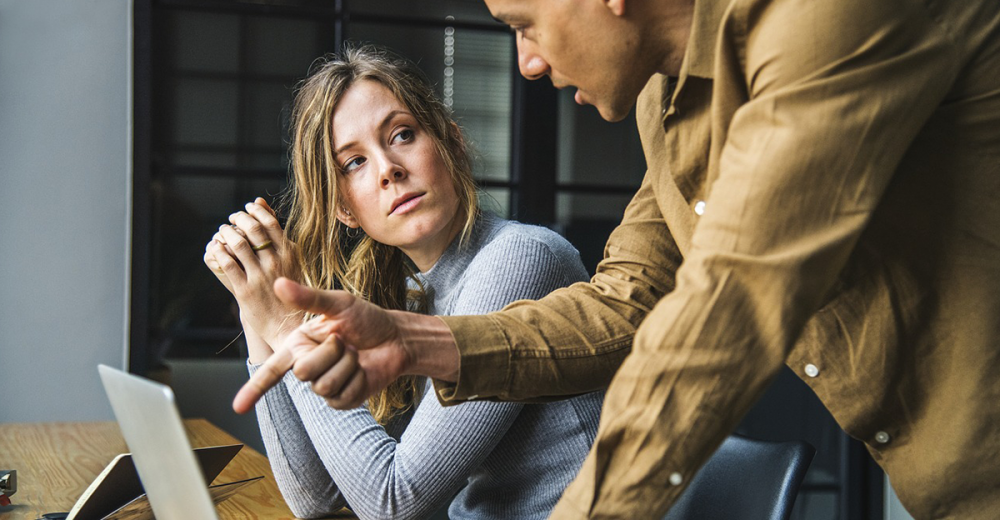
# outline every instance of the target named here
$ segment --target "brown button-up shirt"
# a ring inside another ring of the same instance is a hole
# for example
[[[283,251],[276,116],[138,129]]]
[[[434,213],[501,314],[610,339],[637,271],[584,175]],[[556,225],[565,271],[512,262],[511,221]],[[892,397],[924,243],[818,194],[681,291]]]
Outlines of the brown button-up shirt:
[[[610,383],[598,438],[579,475],[553,513],[554,518],[654,518],[663,513],[785,363],[806,380],[848,433],[864,442],[889,475],[905,507],[918,518],[995,518],[1000,512],[1000,3],[995,0],[949,2],[937,0],[697,0],[691,39],[679,78],[653,77],[639,98],[638,121],[649,171],[609,244],[593,281],[561,290],[538,302],[520,302],[487,317],[446,317],[462,353],[461,373],[457,385],[437,384],[443,401],[476,398],[524,399],[589,391]]]

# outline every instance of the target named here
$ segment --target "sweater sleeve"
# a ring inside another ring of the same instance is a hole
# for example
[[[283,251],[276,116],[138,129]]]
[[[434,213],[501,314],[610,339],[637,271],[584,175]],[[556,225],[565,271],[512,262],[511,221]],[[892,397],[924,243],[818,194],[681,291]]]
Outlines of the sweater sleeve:
[[[470,264],[455,306],[448,315],[480,315],[500,310],[510,303],[521,300],[536,300],[559,288],[587,279],[587,273],[577,251],[563,238],[547,229],[540,233],[510,232],[498,237],[481,250]]]
[[[340,509],[346,505],[310,440],[288,393],[287,386],[298,382],[290,372],[281,383],[268,392],[256,405],[256,414],[269,462],[282,495],[296,517],[309,518],[326,515]],[[247,363],[251,376],[258,366]]]
[[[483,316],[464,316],[457,314],[442,317],[451,330],[461,354],[461,364],[457,382],[434,381],[440,399],[451,404],[478,397],[528,401],[542,398],[577,394],[605,388],[622,361],[630,352],[635,331],[659,299],[673,289],[676,269],[681,261],[681,253],[659,209],[650,175],[646,175],[641,187],[627,208],[622,222],[611,235],[605,249],[605,256],[590,283],[579,283],[553,292],[535,302],[516,302],[502,311]]]

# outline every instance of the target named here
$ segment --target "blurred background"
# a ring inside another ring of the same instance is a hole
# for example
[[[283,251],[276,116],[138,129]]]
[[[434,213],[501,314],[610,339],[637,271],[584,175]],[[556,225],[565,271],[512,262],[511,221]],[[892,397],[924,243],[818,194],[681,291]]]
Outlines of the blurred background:
[[[229,400],[246,377],[245,350],[231,297],[202,264],[204,246],[228,215],[259,195],[273,202],[285,189],[287,177],[287,120],[294,89],[314,60],[350,41],[382,44],[418,63],[450,106],[477,153],[475,172],[486,208],[506,217],[550,227],[567,237],[579,250],[591,273],[602,255],[604,242],[646,172],[633,117],[615,125],[602,121],[592,107],[577,107],[571,90],[556,91],[547,80],[527,82],[517,74],[513,34],[492,19],[481,0],[134,0],[31,0],[0,0],[0,339],[0,422],[111,420],[111,412],[95,373],[97,362],[121,367],[172,384],[185,417],[204,417],[263,452],[254,417],[232,414]],[[819,450],[795,507],[795,519],[906,519],[905,513],[895,505],[881,473],[860,444],[844,435],[808,388],[787,370],[741,425],[739,432],[767,440],[805,439]]]

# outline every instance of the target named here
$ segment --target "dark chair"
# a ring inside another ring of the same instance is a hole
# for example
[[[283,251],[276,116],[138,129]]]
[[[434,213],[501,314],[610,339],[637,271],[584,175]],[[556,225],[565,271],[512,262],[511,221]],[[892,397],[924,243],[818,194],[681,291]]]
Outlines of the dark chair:
[[[664,520],[785,520],[790,516],[797,493],[816,450],[806,442],[768,442],[732,435],[726,439],[716,452],[699,471],[681,497],[670,510]]]

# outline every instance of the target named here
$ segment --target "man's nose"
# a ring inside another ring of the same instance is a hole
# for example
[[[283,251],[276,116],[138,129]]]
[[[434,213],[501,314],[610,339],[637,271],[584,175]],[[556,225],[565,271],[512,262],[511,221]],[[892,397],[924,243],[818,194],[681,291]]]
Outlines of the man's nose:
[[[549,65],[537,52],[533,44],[521,38],[517,38],[518,59],[519,71],[526,79],[535,80],[540,78],[548,73],[550,69]]]

